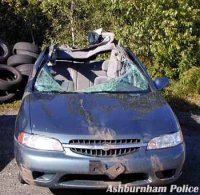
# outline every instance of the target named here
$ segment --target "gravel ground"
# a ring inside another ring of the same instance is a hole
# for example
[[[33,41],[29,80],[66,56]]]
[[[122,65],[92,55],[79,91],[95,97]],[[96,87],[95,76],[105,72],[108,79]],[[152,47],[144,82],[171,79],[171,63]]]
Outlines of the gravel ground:
[[[15,119],[17,111],[10,111],[6,113],[0,113],[0,173],[0,195],[5,195],[22,194],[27,195],[29,194],[48,195],[52,194],[49,189],[45,188],[36,187],[36,186],[23,185],[18,182],[17,177],[17,173],[18,169],[16,163],[14,159],[13,148],[13,134]],[[186,146],[187,150],[186,160],[182,175],[176,183],[178,185],[188,184],[192,186],[200,186],[199,182],[200,180],[200,157],[198,149],[200,148],[200,124],[196,123],[186,127],[187,121],[184,121],[183,131],[186,142]],[[68,193],[62,193],[65,194],[94,194],[94,192],[82,191],[76,191]],[[103,192],[102,192],[98,194],[108,194]]]

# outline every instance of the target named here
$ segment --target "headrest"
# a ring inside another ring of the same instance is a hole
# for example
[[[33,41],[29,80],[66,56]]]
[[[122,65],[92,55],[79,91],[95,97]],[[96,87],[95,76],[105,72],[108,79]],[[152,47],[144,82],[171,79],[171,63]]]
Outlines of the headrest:
[[[107,71],[108,69],[109,60],[105,60],[102,65],[102,70]]]
[[[107,72],[107,76],[110,78],[116,78],[118,76],[118,72],[121,70],[122,66],[121,62],[119,61],[117,57],[118,55],[118,51],[113,49],[111,53],[111,56],[109,60],[105,60],[102,65],[102,70],[106,71]]]

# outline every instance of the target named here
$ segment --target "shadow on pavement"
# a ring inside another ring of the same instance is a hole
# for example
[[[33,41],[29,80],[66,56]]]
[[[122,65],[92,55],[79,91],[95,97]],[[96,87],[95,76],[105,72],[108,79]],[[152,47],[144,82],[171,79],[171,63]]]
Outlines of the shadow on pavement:
[[[200,165],[200,159],[199,150],[198,150],[200,147],[200,130],[198,125],[195,126],[197,127],[191,126],[186,128],[182,128],[185,141],[186,145],[186,158],[185,163],[183,168],[183,172],[181,176],[177,182],[175,183],[178,185],[182,186],[183,184],[187,184],[191,186],[199,186],[200,188],[199,182],[199,178],[200,168],[199,163]]]
[[[109,194],[104,191],[106,190],[71,190],[59,189],[61,190],[55,189],[51,189],[50,192],[51,190],[52,194],[57,195],[62,195],[66,194],[75,195],[94,195],[94,194],[98,195],[102,194],[100,195]]]
[[[15,120],[16,116],[14,115],[0,115],[0,172],[4,169],[9,162],[14,158],[14,146],[13,142],[14,128]]]

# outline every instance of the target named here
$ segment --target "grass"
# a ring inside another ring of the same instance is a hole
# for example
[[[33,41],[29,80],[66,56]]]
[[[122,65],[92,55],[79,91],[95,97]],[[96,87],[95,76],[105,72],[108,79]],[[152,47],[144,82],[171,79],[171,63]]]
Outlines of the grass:
[[[187,94],[179,92],[172,90],[174,89],[169,87],[167,88],[162,93],[162,94],[170,105],[175,112],[187,112],[195,114],[200,115],[200,94],[195,94],[189,93]]]

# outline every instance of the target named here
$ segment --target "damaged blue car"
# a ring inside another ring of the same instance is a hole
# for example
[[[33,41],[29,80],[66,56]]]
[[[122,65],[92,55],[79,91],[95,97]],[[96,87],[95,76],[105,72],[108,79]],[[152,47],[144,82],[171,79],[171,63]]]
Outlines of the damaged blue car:
[[[14,139],[16,160],[19,167],[19,178],[21,182],[51,188],[105,189],[110,185],[127,185],[131,186],[156,185],[163,185],[173,182],[178,179],[181,173],[185,158],[185,146],[180,125],[174,113],[159,91],[169,84],[168,78],[163,77],[152,80],[148,74],[146,69],[134,53],[120,45],[113,33],[105,32],[90,32],[89,37],[90,46],[83,48],[71,48],[65,45],[53,45],[45,49],[40,55],[36,62],[28,83],[16,121]]]

